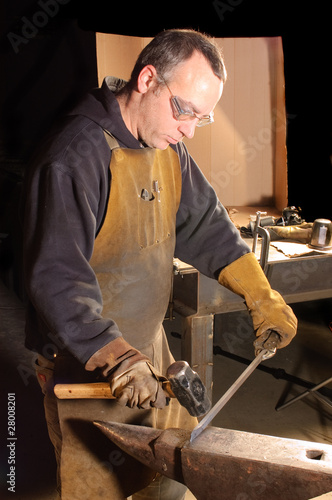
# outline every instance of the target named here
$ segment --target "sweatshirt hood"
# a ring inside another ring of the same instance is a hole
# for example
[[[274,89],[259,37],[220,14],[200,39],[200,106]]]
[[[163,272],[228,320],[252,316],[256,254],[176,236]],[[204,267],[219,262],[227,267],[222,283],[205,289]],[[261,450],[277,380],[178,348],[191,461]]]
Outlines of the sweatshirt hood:
[[[118,141],[120,145],[134,149],[142,147],[141,143],[133,136],[126,126],[123,120],[118,102],[115,96],[125,85],[127,81],[114,77],[108,76],[104,79],[101,87],[91,90],[73,110],[68,114],[73,115],[79,115],[84,116],[112,134]]]

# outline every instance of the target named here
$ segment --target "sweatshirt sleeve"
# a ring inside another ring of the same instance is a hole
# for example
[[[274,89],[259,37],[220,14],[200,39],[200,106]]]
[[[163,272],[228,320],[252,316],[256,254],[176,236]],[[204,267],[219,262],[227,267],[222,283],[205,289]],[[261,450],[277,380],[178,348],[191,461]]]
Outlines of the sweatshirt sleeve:
[[[39,322],[43,323],[44,335],[55,335],[67,350],[84,363],[98,350],[117,337],[121,335],[116,324],[109,318],[102,318],[102,296],[96,277],[89,263],[92,253],[99,220],[101,220],[107,201],[107,193],[109,182],[109,169],[100,166],[106,161],[97,155],[91,160],[82,157],[85,172],[89,172],[89,178],[85,180],[78,159],[67,158],[66,161],[43,160],[34,171],[28,182],[24,219],[24,259],[25,281],[28,296]],[[104,149],[104,153],[110,154],[109,149]],[[99,155],[103,154],[102,148],[99,148]],[[87,165],[89,161],[95,164]]]
[[[192,265],[208,277],[216,279],[223,268],[251,250],[242,239],[237,229],[230,219],[226,210],[218,199],[216,193],[182,143],[177,146],[182,170],[182,192],[180,205],[177,215],[177,238],[175,256],[185,262]]]

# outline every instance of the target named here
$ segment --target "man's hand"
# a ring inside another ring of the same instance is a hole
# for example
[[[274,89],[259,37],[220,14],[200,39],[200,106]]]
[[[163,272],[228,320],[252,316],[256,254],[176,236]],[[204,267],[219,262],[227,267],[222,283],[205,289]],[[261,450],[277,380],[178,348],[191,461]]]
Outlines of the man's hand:
[[[165,377],[159,377],[150,363],[145,361],[139,361],[123,372],[118,375],[119,369],[109,377],[111,391],[121,406],[127,406],[131,408],[136,407],[143,409],[148,409],[152,407],[161,409],[168,405],[169,397],[162,387],[161,381]]]
[[[296,334],[297,326],[297,320],[292,310],[285,302],[281,295],[276,291],[272,289],[257,260],[254,254],[250,252],[236,260],[222,270],[218,278],[219,283],[244,298],[248,309],[252,319],[254,329],[257,339],[254,344],[257,349],[256,341],[260,345],[264,344],[267,340],[271,331],[276,332],[279,338],[276,346],[278,349],[287,346]]]
[[[169,404],[169,397],[162,387],[162,382],[167,379],[159,374],[152,365],[149,358],[133,347],[120,336],[98,351],[89,359],[85,366],[86,370],[91,371],[97,369],[101,370],[103,376],[109,380],[110,384],[111,392],[121,405],[131,407],[136,407],[145,409],[153,407],[160,409]]]

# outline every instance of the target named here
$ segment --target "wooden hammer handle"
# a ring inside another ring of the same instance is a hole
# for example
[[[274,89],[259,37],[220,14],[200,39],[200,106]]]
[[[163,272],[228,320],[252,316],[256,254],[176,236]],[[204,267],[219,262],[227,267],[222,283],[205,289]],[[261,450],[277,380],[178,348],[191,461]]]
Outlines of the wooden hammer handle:
[[[57,398],[62,399],[115,399],[110,390],[110,385],[106,382],[99,383],[92,383],[70,384],[56,384],[54,388],[54,392]],[[169,382],[165,381],[163,384],[163,389],[167,391],[170,397],[175,397],[171,389]]]
[[[59,384],[55,385],[54,390],[55,395],[60,399],[115,399],[111,392],[109,383],[103,382],[101,383],[93,383],[71,384]]]

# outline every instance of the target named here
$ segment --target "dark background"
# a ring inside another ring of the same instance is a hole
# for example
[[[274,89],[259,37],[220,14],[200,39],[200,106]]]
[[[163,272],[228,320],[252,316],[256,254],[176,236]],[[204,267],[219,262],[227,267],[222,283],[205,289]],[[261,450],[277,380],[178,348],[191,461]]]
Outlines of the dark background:
[[[239,37],[282,36],[284,51],[286,92],[289,204],[301,207],[303,218],[310,222],[319,217],[332,218],[331,198],[330,194],[332,174],[331,105],[330,89],[331,75],[331,41],[328,2],[233,0],[198,2],[134,3],[122,2],[116,6],[110,1],[95,0],[91,2],[79,0],[5,0],[0,6],[1,32],[1,80],[0,175],[0,241],[1,273],[18,294],[22,294],[20,278],[20,237],[18,207],[23,175],[33,151],[57,116],[73,105],[85,91],[97,85],[97,74],[95,50],[95,31],[138,36],[153,36],[165,28],[194,28],[218,37]]]

